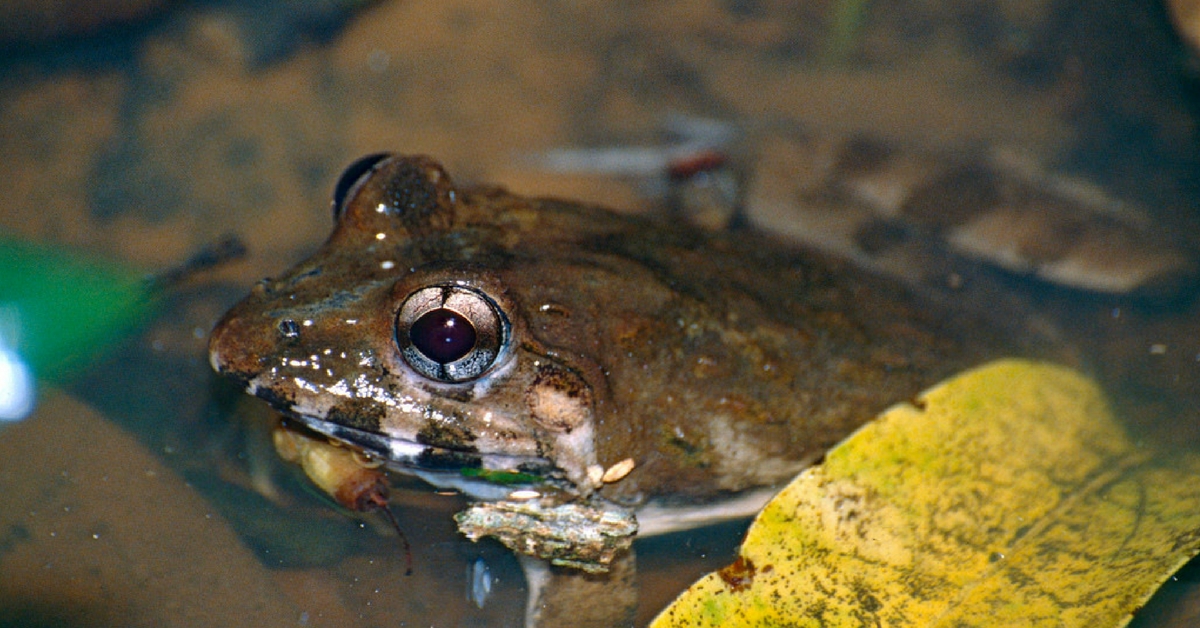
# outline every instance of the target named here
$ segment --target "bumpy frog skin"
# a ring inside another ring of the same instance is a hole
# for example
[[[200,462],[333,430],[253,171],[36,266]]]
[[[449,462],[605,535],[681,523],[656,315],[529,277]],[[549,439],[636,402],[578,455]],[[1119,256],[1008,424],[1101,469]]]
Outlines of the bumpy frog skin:
[[[908,398],[944,376],[1000,351],[998,341],[910,298],[905,289],[815,254],[792,250],[750,233],[717,234],[562,201],[518,197],[497,188],[457,189],[439,165],[426,157],[375,155],[359,161],[344,173],[334,197],[336,228],[318,252],[280,277],[263,281],[217,325],[211,340],[211,364],[310,429],[387,459],[390,467],[485,500],[503,498],[512,488],[489,480],[489,472],[518,472],[520,481],[550,487],[565,499],[633,508],[652,502],[701,503],[784,481],[885,406]]]

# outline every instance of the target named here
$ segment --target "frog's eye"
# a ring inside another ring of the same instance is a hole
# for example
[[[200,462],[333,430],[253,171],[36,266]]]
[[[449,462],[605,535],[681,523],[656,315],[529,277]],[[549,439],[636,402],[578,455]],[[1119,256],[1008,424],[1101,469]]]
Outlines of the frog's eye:
[[[405,361],[422,376],[441,382],[454,383],[481,377],[495,362],[507,337],[507,321],[495,303],[481,292],[459,286],[431,286],[412,292],[401,307],[396,318],[396,342]]]
[[[335,221],[340,218],[343,211],[346,198],[354,185],[364,178],[381,161],[391,156],[387,153],[378,153],[365,156],[351,163],[342,173],[335,186],[332,203],[332,209]]]

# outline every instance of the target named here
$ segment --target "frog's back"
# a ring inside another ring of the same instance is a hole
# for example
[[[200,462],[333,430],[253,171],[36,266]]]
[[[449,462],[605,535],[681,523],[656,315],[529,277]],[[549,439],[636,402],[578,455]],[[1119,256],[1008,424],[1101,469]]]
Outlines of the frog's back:
[[[904,286],[821,254],[790,247],[753,232],[712,233],[681,224],[615,214],[603,209],[554,200],[528,200],[493,189],[464,195],[464,215],[489,224],[506,223],[508,286],[517,294],[532,335],[589,380],[596,393],[596,451],[605,468],[629,457],[637,463],[631,474],[603,489],[608,497],[624,501],[659,495],[704,497],[784,481],[888,405],[906,400],[953,372],[1018,350],[1000,331],[968,316],[914,295]]]

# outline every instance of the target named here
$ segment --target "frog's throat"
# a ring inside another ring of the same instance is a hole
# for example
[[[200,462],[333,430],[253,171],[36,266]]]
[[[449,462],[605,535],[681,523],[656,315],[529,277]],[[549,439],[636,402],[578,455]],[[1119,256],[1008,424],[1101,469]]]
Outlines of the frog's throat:
[[[545,458],[448,449],[383,435],[303,415],[294,415],[293,419],[314,431],[386,461],[388,467],[398,472],[416,476],[437,487],[457,490],[477,499],[494,500],[506,498],[517,486],[493,483],[463,474],[463,469],[476,469],[499,472],[521,472],[548,478],[554,472],[554,465]]]

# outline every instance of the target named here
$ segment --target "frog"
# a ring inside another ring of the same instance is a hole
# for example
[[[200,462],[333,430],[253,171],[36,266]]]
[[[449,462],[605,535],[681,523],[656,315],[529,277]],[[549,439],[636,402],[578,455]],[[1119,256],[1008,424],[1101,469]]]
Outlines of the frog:
[[[822,253],[788,245],[749,230],[708,230],[662,216],[627,214],[568,200],[519,196],[495,185],[460,185],[430,156],[378,153],[350,164],[333,187],[333,232],[316,252],[279,276],[261,281],[217,323],[210,337],[210,364],[282,413],[292,425],[362,453],[390,469],[466,495],[475,511],[459,524],[471,537],[495,535],[519,552],[597,573],[605,571],[633,537],[753,514],[774,491],[877,413],[959,370],[1012,350],[1008,336],[902,284]],[[618,541],[589,550],[584,539],[597,530]],[[560,532],[544,532],[547,519],[559,523]]]

